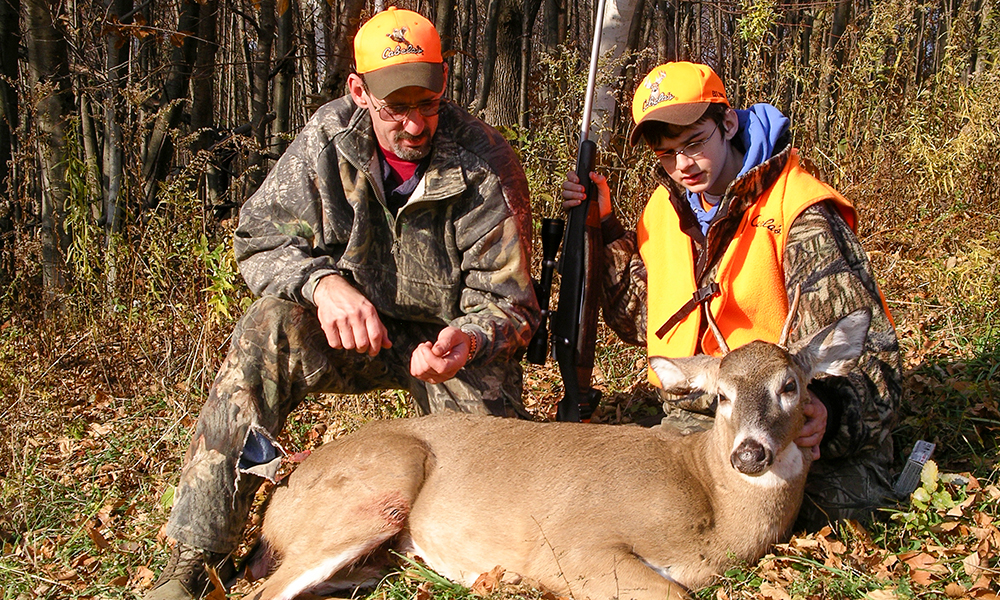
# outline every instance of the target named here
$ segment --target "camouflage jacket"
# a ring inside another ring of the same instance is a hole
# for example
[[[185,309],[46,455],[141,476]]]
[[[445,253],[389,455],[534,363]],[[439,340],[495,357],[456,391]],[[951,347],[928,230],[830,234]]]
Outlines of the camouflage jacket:
[[[256,193],[242,207],[234,245],[241,272],[255,295],[267,294],[309,305],[319,278],[333,273],[347,277],[375,306],[383,318],[445,324],[472,329],[481,342],[474,363],[511,358],[527,344],[540,316],[530,276],[531,214],[526,178],[512,149],[499,133],[454,105],[446,104],[442,109],[427,168],[420,184],[396,215],[386,207],[375,137],[369,113],[344,96],[320,108],[285,152]]]
[[[802,284],[798,326],[790,341],[805,337],[859,307],[870,307],[873,316],[865,350],[849,377],[831,377],[814,380],[810,388],[828,408],[827,429],[821,447],[823,458],[832,459],[879,448],[894,427],[901,391],[901,368],[897,337],[892,324],[883,307],[869,261],[853,231],[834,208],[823,201],[805,210],[790,226],[784,254],[785,284],[790,303],[796,284]],[[743,214],[779,176],[788,161],[791,146],[777,149],[774,156],[732,183],[721,201],[718,217],[704,237],[680,187],[657,165],[651,175],[671,192],[671,201],[680,216],[685,231],[675,233],[691,237],[698,262],[706,260],[698,286],[703,286],[713,280],[725,249],[736,234]],[[636,233],[625,229],[614,216],[604,222],[606,270],[603,274],[605,321],[627,342],[645,346],[646,326],[646,268],[639,254]],[[711,412],[712,398],[695,396],[681,403],[681,407],[698,412]]]

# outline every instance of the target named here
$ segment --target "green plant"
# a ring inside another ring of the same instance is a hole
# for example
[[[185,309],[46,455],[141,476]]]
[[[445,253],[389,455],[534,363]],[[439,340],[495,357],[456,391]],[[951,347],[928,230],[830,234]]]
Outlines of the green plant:
[[[225,242],[218,243],[215,247],[210,249],[207,236],[203,233],[193,252],[203,261],[208,286],[201,290],[207,293],[206,302],[210,319],[216,321],[224,320],[232,321],[235,317],[233,308],[239,308],[240,314],[247,309],[253,299],[246,295],[240,296],[236,283],[240,277],[231,245]]]

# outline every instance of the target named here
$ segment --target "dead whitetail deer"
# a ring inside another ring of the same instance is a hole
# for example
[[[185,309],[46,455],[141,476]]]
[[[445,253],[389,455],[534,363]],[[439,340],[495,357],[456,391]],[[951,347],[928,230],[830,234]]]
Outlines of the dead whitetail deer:
[[[719,358],[701,356],[685,359],[651,358],[651,363],[664,387],[678,391],[696,389],[718,394],[718,408],[713,429],[684,436],[657,428],[566,423],[542,423],[458,415],[375,422],[314,452],[275,490],[262,526],[266,555],[281,565],[251,597],[291,599],[303,592],[353,587],[373,577],[373,557],[386,555],[385,547],[418,555],[435,571],[466,586],[497,565],[543,588],[578,599],[645,599],[682,598],[736,561],[757,561],[769,546],[787,537],[800,506],[811,455],[792,442],[802,426],[801,396],[811,378],[820,373],[844,375],[862,350],[871,315],[863,308],[788,349],[771,343],[753,342]]]

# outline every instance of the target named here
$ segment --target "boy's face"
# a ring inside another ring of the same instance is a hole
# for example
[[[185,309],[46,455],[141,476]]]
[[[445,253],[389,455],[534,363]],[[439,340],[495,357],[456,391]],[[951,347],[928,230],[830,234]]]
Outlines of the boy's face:
[[[738,128],[738,118],[733,110],[728,110],[724,119],[725,129],[721,128],[711,119],[692,125],[677,137],[661,139],[651,147],[667,174],[676,182],[692,193],[707,192],[714,195],[721,195],[739,172],[742,161],[730,142]]]

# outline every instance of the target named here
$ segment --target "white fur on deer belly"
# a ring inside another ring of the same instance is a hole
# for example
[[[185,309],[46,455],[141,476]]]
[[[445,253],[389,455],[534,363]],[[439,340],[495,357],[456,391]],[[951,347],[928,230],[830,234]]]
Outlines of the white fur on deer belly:
[[[448,564],[435,555],[428,553],[422,549],[411,539],[408,545],[408,551],[419,557],[434,571],[450,580],[458,583],[467,587],[471,587],[478,578],[481,573],[472,573],[464,571],[454,565]]]
[[[759,488],[770,489],[787,485],[789,481],[801,475],[805,467],[805,462],[803,456],[803,450],[793,442],[788,444],[775,458],[773,463],[766,473],[758,476],[750,476],[737,471],[745,481]]]
[[[685,587],[671,576],[671,567],[665,567],[659,566],[650,562],[642,556],[638,556],[641,562],[666,580],[681,587]]]
[[[293,581],[276,596],[277,600],[292,600],[301,593],[323,583],[335,573],[356,559],[360,555],[369,550],[369,543],[357,545],[338,555],[325,559],[318,565],[303,573]]]

